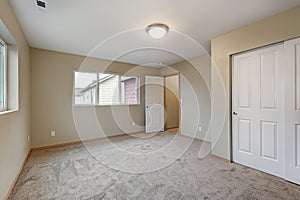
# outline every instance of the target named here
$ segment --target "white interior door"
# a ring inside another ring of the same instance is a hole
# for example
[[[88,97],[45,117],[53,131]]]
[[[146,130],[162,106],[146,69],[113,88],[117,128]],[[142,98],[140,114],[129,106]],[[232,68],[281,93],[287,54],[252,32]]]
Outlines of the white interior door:
[[[284,177],[284,107],[282,71],[284,53],[282,44],[280,45],[272,46],[249,52],[234,56],[233,59],[233,113],[232,117],[233,127],[233,133],[232,137],[233,147],[233,161],[280,177]]]
[[[287,77],[285,82],[286,86],[286,94],[285,92],[286,100],[286,117],[285,130],[286,138],[285,136],[286,150],[285,154],[286,160],[286,166],[285,164],[286,171],[285,176],[287,180],[300,184],[300,39],[295,39],[290,41],[285,42],[286,62],[285,68],[286,76]]]
[[[163,77],[155,76],[145,76],[145,107],[146,133],[157,132],[164,131],[164,81]]]

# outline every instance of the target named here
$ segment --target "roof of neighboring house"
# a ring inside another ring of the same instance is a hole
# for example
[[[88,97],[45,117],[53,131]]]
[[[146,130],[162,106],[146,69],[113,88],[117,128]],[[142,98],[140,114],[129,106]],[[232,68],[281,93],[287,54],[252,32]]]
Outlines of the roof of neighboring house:
[[[80,93],[83,92],[84,92],[93,88],[97,86],[96,85],[97,81],[95,81],[91,83],[84,88],[80,89]],[[110,74],[104,77],[99,80],[99,83],[102,83],[112,78],[113,77],[117,76],[118,75]]]

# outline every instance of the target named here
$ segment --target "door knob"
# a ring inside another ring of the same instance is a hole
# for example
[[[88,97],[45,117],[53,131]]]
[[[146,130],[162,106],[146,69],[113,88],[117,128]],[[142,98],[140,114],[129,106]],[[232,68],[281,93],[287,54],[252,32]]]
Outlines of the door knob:
[[[237,115],[237,113],[235,112],[233,112],[233,115]]]

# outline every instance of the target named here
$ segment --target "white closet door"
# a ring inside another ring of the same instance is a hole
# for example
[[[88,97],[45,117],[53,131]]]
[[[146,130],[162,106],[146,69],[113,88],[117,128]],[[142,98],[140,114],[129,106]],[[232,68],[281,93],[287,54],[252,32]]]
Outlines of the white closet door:
[[[286,78],[285,82],[286,86],[286,123],[286,128],[285,132],[286,136],[285,140],[286,146],[286,150],[285,154],[286,160],[286,166],[285,164],[286,171],[285,176],[287,180],[300,184],[300,39],[295,39],[290,41],[285,42],[286,62],[285,68]]]
[[[232,115],[233,129],[232,142],[233,140],[233,161],[280,177],[284,176],[284,123],[284,107],[282,71],[283,61],[283,45],[276,45],[237,55],[233,57],[233,83],[232,87],[233,97],[233,111]]]
[[[157,132],[164,131],[164,79],[163,77],[155,76],[145,76],[145,111],[146,129],[146,133]]]

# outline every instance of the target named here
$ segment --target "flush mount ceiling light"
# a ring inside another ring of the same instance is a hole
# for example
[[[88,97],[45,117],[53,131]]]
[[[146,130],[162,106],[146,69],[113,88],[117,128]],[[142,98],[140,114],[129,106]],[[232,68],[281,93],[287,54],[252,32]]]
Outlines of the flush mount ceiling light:
[[[167,25],[158,23],[154,23],[156,24],[152,24],[148,26],[147,26],[146,30],[150,37],[154,38],[155,39],[160,39],[164,37],[167,33],[169,29],[169,27]]]

